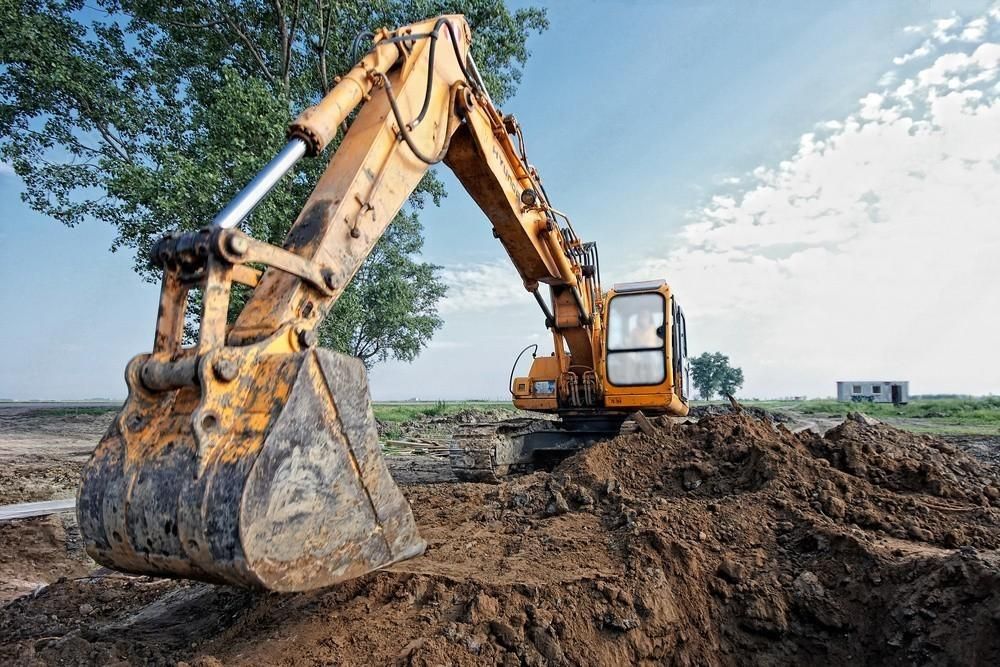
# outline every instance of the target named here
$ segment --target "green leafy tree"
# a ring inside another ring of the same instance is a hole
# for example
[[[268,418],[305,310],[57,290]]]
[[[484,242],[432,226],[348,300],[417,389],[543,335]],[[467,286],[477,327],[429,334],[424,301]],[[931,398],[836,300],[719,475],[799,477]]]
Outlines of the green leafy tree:
[[[501,0],[315,0],[182,0],[166,3],[156,0],[6,0],[0,3],[0,155],[24,181],[23,200],[34,209],[71,226],[92,218],[115,228],[112,250],[136,250],[136,271],[149,281],[158,279],[146,263],[149,248],[166,231],[202,228],[284,144],[287,122],[329,90],[336,75],[352,67],[359,54],[351,48],[355,36],[378,27],[400,25],[444,13],[465,13],[475,34],[473,52],[492,95],[499,104],[513,94],[528,56],[527,37],[548,27],[543,9],[508,10]],[[446,290],[435,266],[419,261],[423,234],[416,215],[428,200],[439,204],[445,190],[433,173],[427,174],[320,329],[320,343],[362,357],[368,364],[391,358],[412,360],[441,324],[436,305]],[[326,163],[326,159],[302,160],[241,227],[256,238],[280,245]],[[246,295],[238,293],[233,317]],[[339,137],[329,146],[327,156],[339,146]]]
[[[327,318],[319,329],[320,338],[328,345],[362,359],[367,366],[392,358],[403,361],[413,361],[441,321],[433,307],[445,293],[445,285],[435,277],[437,266],[413,262],[410,257],[419,252],[423,244],[422,229],[416,215],[411,213],[399,216],[362,266],[352,283],[337,302],[335,316]]]
[[[690,364],[692,380],[700,395],[703,400],[711,400],[716,393],[720,393],[724,395],[734,395],[742,385],[744,380],[743,372],[740,368],[731,366],[728,356],[718,352],[714,353],[705,352],[698,356],[691,359]]]
[[[728,357],[719,383],[720,393],[727,396],[735,396],[736,392],[742,387],[744,380],[743,372],[741,368],[728,366]]]

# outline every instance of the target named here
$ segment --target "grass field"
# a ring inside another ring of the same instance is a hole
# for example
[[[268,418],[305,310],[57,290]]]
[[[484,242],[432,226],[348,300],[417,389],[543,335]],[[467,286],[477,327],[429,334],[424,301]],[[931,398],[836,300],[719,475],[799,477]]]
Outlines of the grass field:
[[[849,412],[859,412],[901,427],[920,432],[950,434],[1000,435],[1000,397],[957,398],[917,398],[905,405],[870,403],[851,403],[832,400],[782,401],[745,401],[749,405],[755,405],[769,409],[807,416],[842,418]]]
[[[435,402],[375,402],[373,407],[376,418],[382,422],[399,423],[406,422],[424,416],[445,416],[457,413],[467,409],[494,410],[506,411],[513,414],[517,411],[510,402],[472,401],[437,401]]]
[[[801,419],[818,418],[841,419],[850,412],[857,411],[900,427],[919,432],[942,434],[1000,435],[1000,397],[986,397],[978,398],[957,397],[953,398],[917,398],[905,405],[866,403],[849,403],[823,399],[798,401],[748,400],[742,403],[790,414]],[[400,424],[423,417],[448,416],[472,408],[486,410],[517,413],[510,402],[480,401],[432,401],[426,402],[408,401],[404,402],[374,402],[374,411],[376,418],[391,425]],[[50,416],[99,415],[117,410],[119,406],[110,403],[106,405],[41,407],[33,412]],[[705,402],[695,401],[696,406]]]

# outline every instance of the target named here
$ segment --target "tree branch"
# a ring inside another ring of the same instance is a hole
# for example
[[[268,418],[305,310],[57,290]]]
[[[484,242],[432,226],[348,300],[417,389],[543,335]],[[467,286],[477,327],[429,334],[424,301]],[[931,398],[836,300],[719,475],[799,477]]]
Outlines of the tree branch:
[[[262,72],[267,79],[274,83],[275,79],[272,73],[254,43],[239,27],[237,23],[233,20],[217,5],[215,5],[218,14],[226,24],[241,40],[250,52],[261,68]]]
[[[189,23],[171,20],[165,20],[164,23],[169,26],[193,29],[205,29],[214,28],[220,25],[222,25],[223,21],[211,21],[204,23]]]
[[[102,156],[106,153],[98,149],[83,144],[74,136],[70,134],[68,138],[71,143],[77,148],[83,151],[91,153],[98,156]],[[38,138],[39,140],[50,141],[51,137],[43,133],[25,128],[23,131],[26,135]]]
[[[283,81],[286,81],[287,70],[286,51],[290,38],[287,28],[284,12],[284,9],[280,0],[271,0],[276,14],[281,57],[281,61]]]
[[[324,14],[322,0],[316,0],[317,8],[319,12],[320,20],[320,29],[321,35],[317,48],[318,55],[317,66],[320,80],[324,95],[329,92],[329,79],[327,71],[326,56],[327,39],[329,32],[327,25],[327,18]]]
[[[291,26],[289,30],[289,38],[286,45],[284,57],[284,80],[285,88],[287,89],[290,81],[291,67],[291,62],[292,46],[295,39],[295,35],[299,22],[300,0],[295,0],[292,16]]]
[[[85,112],[97,131],[106,142],[122,160],[133,163],[132,158],[128,151],[128,148],[121,139],[113,135],[108,124],[98,119],[96,114],[86,98],[70,92],[70,96],[75,98],[82,111]]]

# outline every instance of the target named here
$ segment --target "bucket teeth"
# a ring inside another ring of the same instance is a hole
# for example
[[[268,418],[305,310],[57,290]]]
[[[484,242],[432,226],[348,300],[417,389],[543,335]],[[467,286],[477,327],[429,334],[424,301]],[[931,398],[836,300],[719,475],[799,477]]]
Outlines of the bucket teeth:
[[[133,573],[197,579],[284,591],[306,590],[334,584],[422,553],[425,545],[418,535],[410,508],[388,471],[380,452],[363,363],[353,358],[321,349],[286,354],[248,355],[239,360],[239,373],[228,382],[211,373],[210,359],[201,360],[200,386],[157,393],[146,392],[137,381],[143,357],[134,360],[127,371],[130,398],[85,468],[78,496],[78,517],[88,553],[103,565]]]

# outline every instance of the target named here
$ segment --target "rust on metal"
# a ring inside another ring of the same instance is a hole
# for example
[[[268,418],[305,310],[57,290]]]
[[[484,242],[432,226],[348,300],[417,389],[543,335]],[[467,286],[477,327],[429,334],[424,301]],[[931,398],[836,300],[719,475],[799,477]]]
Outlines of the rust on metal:
[[[101,564],[132,573],[188,578],[284,591],[306,590],[333,584],[423,552],[424,547],[409,507],[381,458],[363,363],[356,359],[314,347],[316,340],[308,318],[293,318],[264,339],[246,346],[226,346],[227,314],[235,268],[248,261],[269,263],[327,290],[324,274],[315,264],[285,250],[264,245],[230,230],[205,230],[168,237],[157,244],[152,258],[164,271],[153,353],[136,356],[125,369],[129,397],[84,469],[77,500],[78,519],[88,553]],[[197,286],[203,295],[197,344],[183,347],[186,293]]]
[[[406,501],[389,474],[380,453],[363,364],[359,360],[322,349],[280,354],[261,354],[266,342],[243,350],[224,350],[201,360],[198,385],[151,393],[137,376],[146,358],[138,357],[128,366],[129,399],[84,471],[76,508],[88,553],[99,563],[133,573],[190,578],[284,591],[305,590],[333,584],[421,553],[424,547]],[[218,378],[214,369],[226,363],[238,365],[233,381]]]

